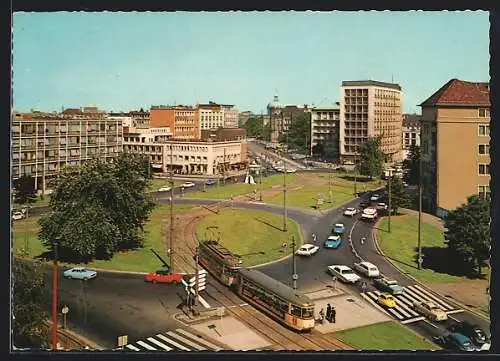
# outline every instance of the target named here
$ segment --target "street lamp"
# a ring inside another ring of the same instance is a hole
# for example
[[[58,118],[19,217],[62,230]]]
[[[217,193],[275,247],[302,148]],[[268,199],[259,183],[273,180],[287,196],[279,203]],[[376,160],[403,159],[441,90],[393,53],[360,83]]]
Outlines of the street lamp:
[[[296,244],[294,236],[292,235],[292,282],[292,287],[294,290],[297,289],[297,284],[298,276],[296,268],[296,256],[295,252]],[[286,247],[287,246],[285,242],[282,247]]]
[[[388,186],[388,233],[391,233],[391,216],[392,210],[391,206],[392,200],[391,188],[392,176],[392,169],[393,168],[389,169]]]
[[[54,239],[53,244],[53,268],[52,301],[52,349],[53,351],[57,350],[57,328],[58,320],[57,316],[58,312],[58,306],[57,302],[58,296],[58,266],[57,262],[58,256],[58,241]]]

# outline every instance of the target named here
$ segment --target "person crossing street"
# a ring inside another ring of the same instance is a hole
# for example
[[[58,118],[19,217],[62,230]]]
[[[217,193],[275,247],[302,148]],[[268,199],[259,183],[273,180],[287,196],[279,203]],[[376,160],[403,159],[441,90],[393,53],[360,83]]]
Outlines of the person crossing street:
[[[329,322],[333,322],[331,320],[332,308],[330,304],[328,302],[326,312],[326,318]]]

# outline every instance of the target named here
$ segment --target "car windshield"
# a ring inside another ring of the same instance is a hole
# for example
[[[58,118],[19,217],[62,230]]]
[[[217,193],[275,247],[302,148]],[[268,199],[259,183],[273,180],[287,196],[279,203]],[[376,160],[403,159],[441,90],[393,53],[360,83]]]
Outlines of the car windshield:
[[[353,271],[349,269],[344,269],[346,270],[342,270],[341,273],[344,274],[351,274],[355,273]]]

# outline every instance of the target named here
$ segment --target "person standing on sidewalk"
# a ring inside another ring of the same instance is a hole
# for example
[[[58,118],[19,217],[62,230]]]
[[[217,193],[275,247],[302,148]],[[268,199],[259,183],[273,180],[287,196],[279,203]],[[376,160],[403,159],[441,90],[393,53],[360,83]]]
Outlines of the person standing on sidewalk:
[[[328,302],[326,312],[326,318],[329,322],[333,322],[331,320],[332,311],[332,308],[330,304]]]
[[[335,307],[332,307],[331,312],[331,317],[330,322],[331,322],[335,323],[336,321],[336,311]]]

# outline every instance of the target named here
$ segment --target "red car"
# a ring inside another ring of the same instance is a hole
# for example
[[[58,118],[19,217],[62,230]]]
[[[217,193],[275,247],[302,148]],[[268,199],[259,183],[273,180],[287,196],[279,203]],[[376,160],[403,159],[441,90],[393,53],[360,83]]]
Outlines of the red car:
[[[168,270],[157,270],[159,271],[149,273],[145,276],[145,280],[146,282],[157,283],[177,283],[177,284],[181,283],[182,277],[184,277],[180,274],[175,273],[171,273],[170,274]]]

